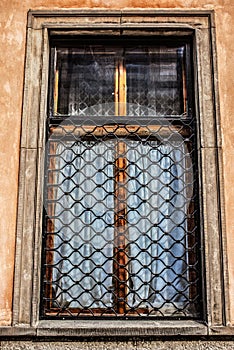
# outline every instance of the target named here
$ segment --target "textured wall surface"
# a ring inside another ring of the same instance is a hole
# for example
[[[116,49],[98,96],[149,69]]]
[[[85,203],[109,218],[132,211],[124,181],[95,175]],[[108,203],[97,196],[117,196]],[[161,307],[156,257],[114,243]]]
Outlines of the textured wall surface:
[[[0,129],[0,229],[0,274],[1,278],[0,299],[0,325],[10,325],[11,321],[12,295],[14,267],[14,258],[17,200],[18,175],[20,134],[25,51],[27,13],[29,9],[88,8],[106,8],[119,9],[123,8],[188,9],[215,9],[215,14],[217,41],[220,109],[223,149],[224,181],[225,206],[228,253],[229,277],[231,286],[230,295],[232,314],[232,320],[234,325],[234,256],[233,252],[234,248],[234,188],[233,184],[234,178],[234,130],[233,117],[234,103],[233,94],[234,50],[233,39],[234,17],[234,0],[228,0],[104,0],[7,0],[0,0],[0,28],[1,32],[0,41],[0,104],[1,108]],[[71,342],[62,348],[70,349],[112,349],[113,345],[104,344],[94,345],[87,343],[82,343],[77,347]],[[155,343],[147,344],[143,343],[136,344],[130,343],[126,345],[130,349],[171,349],[161,342]],[[180,342],[172,349],[214,349],[214,344],[205,345],[200,343],[193,347]],[[39,343],[21,342],[18,349],[43,348],[46,347]],[[223,349],[233,349],[234,347],[231,343],[216,343]],[[3,349],[11,349],[12,343],[3,342],[1,345]],[[57,349],[62,347],[58,343],[50,344],[49,349]],[[122,349],[127,347],[118,342],[116,349]]]
[[[0,350],[11,350],[15,349],[20,350],[45,350],[61,350],[59,349],[68,350],[112,350],[122,350],[126,349],[131,350],[151,350],[155,349],[160,350],[234,350],[234,343],[230,341],[224,342],[226,341],[206,341],[194,341],[190,342],[184,341],[177,341],[173,342],[169,341],[151,341],[153,342],[144,341],[113,342],[56,342],[52,343],[42,342],[44,343],[23,341],[15,342],[9,342],[5,341],[1,343]]]

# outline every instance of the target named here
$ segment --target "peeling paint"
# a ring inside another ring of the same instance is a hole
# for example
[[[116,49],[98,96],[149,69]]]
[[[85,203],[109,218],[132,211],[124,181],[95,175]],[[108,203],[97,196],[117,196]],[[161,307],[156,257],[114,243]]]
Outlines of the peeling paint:
[[[11,93],[11,89],[10,84],[11,83],[7,82],[3,85],[5,92],[6,90],[6,93],[10,94]]]
[[[5,29],[9,28],[11,26],[13,18],[13,14],[11,14],[7,20],[6,24],[5,25]]]

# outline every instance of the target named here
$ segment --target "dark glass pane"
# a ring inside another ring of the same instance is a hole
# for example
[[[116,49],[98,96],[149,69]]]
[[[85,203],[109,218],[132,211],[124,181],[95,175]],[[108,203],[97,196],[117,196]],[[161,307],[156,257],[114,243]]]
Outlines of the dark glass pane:
[[[59,49],[57,52],[57,68],[59,72],[58,83],[58,106],[57,111],[59,114],[78,115],[86,116],[93,115],[113,115],[114,113],[113,109],[114,95],[115,56],[113,51],[100,47],[87,46],[87,47],[72,49]]]
[[[183,81],[184,73],[184,56],[185,52],[184,47],[169,48],[161,47],[152,48],[148,47],[146,48],[139,48],[129,49],[125,52],[127,76],[127,89],[128,115],[135,115],[146,116],[155,115],[159,116],[176,115],[182,115],[185,111],[185,96],[183,96],[183,90],[185,90],[185,81]]]

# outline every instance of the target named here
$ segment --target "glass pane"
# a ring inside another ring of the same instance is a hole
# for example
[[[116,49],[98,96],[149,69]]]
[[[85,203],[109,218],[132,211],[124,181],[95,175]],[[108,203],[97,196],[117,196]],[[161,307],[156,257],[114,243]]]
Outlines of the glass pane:
[[[186,108],[183,93],[183,89],[185,95],[185,82],[182,77],[185,77],[184,68],[184,57],[185,51],[184,47],[159,47],[153,48],[149,47],[145,48],[139,48],[127,49],[125,53],[127,77],[127,91],[128,115],[146,116],[155,115],[159,116],[176,115],[180,115],[186,111]]]
[[[58,86],[58,94],[57,113],[62,114],[86,116],[91,115],[114,115],[114,87],[115,65],[115,54],[113,50],[100,47],[86,46],[85,47],[72,49],[58,49],[57,54]]]

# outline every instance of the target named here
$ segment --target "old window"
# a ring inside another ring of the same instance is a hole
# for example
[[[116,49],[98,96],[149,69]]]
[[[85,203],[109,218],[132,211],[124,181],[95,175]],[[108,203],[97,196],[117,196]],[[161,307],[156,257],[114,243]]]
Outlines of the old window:
[[[50,96],[47,135],[47,151],[45,173],[44,197],[45,211],[43,232],[42,317],[137,317],[141,316],[199,318],[201,294],[198,220],[195,128],[193,106],[191,43],[188,39],[166,40],[159,37],[153,41],[134,41],[127,38],[119,40],[103,40],[96,43],[84,41],[67,46],[56,41],[51,48]]]
[[[20,161],[13,313],[14,335],[99,337],[107,336],[204,335],[228,332],[229,312],[227,272],[225,252],[225,230],[222,224],[222,168],[217,97],[218,93],[217,80],[214,22],[212,11],[128,10],[117,11],[77,10],[29,11],[28,18]]]

